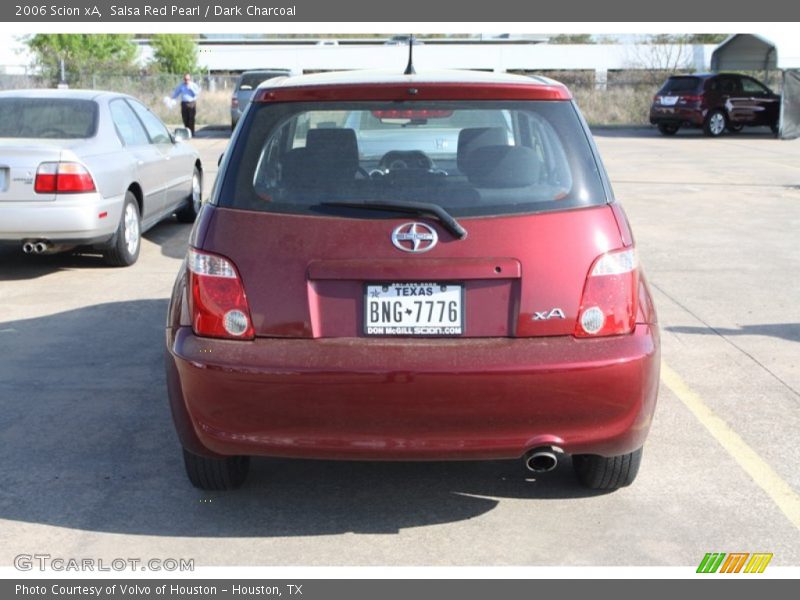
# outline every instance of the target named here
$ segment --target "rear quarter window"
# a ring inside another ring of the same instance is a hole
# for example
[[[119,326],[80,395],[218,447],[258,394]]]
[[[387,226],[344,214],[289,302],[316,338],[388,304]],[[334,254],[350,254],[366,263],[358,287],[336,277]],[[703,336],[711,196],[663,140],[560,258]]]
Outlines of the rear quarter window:
[[[263,211],[328,214],[332,209],[322,204],[329,201],[417,201],[438,203],[454,216],[495,215],[566,209],[607,202],[598,166],[574,105],[568,102],[461,102],[284,103],[254,105],[237,139],[216,200],[220,206]]]

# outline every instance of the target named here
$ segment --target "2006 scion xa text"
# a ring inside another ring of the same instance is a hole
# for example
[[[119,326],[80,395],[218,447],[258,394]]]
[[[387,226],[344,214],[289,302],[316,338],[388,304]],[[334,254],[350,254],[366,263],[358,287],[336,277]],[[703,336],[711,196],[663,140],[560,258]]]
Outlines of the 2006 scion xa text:
[[[521,459],[532,472],[549,471],[568,453],[581,484],[598,490],[630,485],[636,476],[655,407],[659,372],[659,339],[654,308],[624,213],[614,197],[587,127],[565,86],[548,79],[461,71],[406,75],[382,72],[336,73],[272,79],[256,90],[222,162],[213,198],[203,206],[192,233],[188,255],[177,278],[168,315],[166,364],[170,402],[191,483],[204,489],[229,489],[245,481],[250,456],[370,460]]]

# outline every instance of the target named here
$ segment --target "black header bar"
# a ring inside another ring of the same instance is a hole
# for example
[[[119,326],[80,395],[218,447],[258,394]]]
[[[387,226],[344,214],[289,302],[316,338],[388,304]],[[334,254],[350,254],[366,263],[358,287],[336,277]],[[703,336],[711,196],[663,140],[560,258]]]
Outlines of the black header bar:
[[[713,26],[720,18],[745,25],[761,22],[800,21],[800,3],[781,0],[761,0],[756,4],[742,0],[728,0],[721,11],[720,3],[710,0],[673,0],[663,3],[643,2],[639,0],[569,0],[565,2],[521,2],[517,0],[492,0],[488,2],[467,2],[459,0],[214,0],[17,0],[0,4],[0,20],[7,22],[51,23],[56,22],[118,23],[133,22],[221,23],[248,22],[280,23],[295,22],[390,22],[490,23],[595,22],[708,22]]]

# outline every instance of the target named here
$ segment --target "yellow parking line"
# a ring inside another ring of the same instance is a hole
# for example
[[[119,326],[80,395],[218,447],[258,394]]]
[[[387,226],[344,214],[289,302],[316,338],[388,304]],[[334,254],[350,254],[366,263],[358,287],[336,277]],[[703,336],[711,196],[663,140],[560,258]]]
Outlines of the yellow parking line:
[[[690,388],[675,371],[662,362],[661,369],[661,380],[685,405],[720,444],[775,503],[796,528],[800,529],[800,496],[722,419],[705,403],[699,395]]]

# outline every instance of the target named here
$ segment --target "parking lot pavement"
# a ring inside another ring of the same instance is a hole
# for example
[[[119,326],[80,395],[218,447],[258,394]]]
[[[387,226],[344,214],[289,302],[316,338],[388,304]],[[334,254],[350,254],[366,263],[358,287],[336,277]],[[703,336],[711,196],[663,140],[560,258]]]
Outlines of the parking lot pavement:
[[[258,460],[245,488],[233,493],[208,494],[193,489],[185,478],[167,405],[162,370],[163,325],[169,291],[188,239],[189,226],[167,221],[146,234],[139,263],[128,269],[107,269],[92,257],[32,257],[5,250],[0,255],[0,444],[5,454],[0,466],[0,565],[11,565],[15,554],[44,552],[61,557],[194,558],[199,565],[697,565],[706,552],[773,552],[773,565],[800,565],[800,318],[800,248],[800,142],[779,142],[757,132],[711,140],[689,133],[665,139],[649,130],[606,130],[595,134],[615,189],[630,218],[659,311],[664,365],[659,405],[636,484],[608,495],[578,489],[567,460],[548,476],[529,480],[516,462],[402,463],[332,463],[321,461]],[[199,137],[194,141],[204,158],[207,191],[226,139]]]

